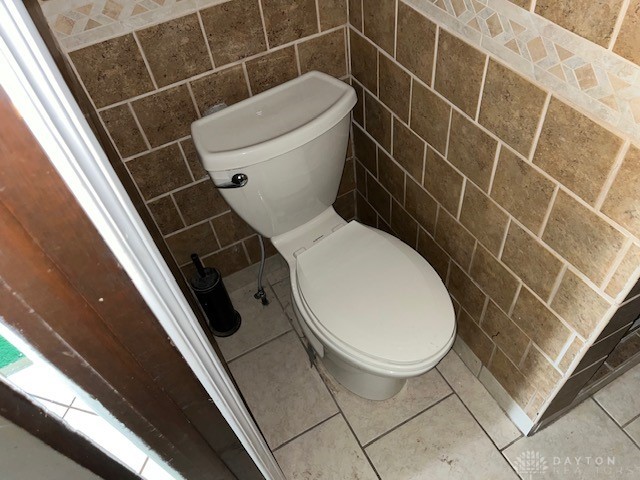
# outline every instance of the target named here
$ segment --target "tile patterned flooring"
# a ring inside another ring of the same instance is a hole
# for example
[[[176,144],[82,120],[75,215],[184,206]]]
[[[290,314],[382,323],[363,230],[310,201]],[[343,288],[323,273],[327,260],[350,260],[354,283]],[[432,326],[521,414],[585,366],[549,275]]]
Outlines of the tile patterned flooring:
[[[523,437],[454,350],[436,368],[422,376],[411,380],[397,396],[382,402],[364,400],[348,391],[330,377],[320,362],[312,369],[293,313],[287,268],[280,256],[267,260],[266,283],[271,303],[265,307],[252,297],[256,287],[255,266],[226,278],[225,283],[243,320],[240,330],[233,337],[219,339],[220,348],[229,362],[229,367],[278,462],[289,480],[380,479],[384,480],[431,479],[603,478],[640,479],[640,366],[634,368],[550,426],[531,437]]]

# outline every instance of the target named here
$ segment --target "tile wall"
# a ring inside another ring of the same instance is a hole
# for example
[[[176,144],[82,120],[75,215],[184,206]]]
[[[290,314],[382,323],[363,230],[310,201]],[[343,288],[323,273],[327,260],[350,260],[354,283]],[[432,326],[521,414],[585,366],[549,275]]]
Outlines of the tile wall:
[[[261,3],[257,0],[233,0],[226,2],[142,2],[104,1],[80,2],[51,0],[42,4],[50,25],[88,94],[177,263],[191,275],[190,254],[197,251],[207,266],[215,266],[227,275],[260,260],[258,239],[254,231],[233,212],[219,194],[199,162],[190,134],[190,124],[211,107],[222,102],[230,105],[312,70],[319,70],[343,79],[348,77],[346,28],[347,14],[346,0],[280,0]],[[348,158],[336,206],[338,212],[350,220],[355,214],[353,161]],[[112,31],[95,27],[91,15],[111,26],[116,25],[118,35],[105,38]],[[59,30],[64,18],[76,18],[72,31],[66,34]],[[141,8],[154,6],[156,14],[143,20]],[[82,36],[75,35],[82,24]],[[269,244],[268,254],[275,252]]]
[[[621,10],[622,2],[585,2],[584,8],[568,8],[569,2],[519,2],[526,10],[505,1],[421,0],[358,0],[350,2],[350,36],[351,75],[360,100],[354,112],[353,137],[356,157],[357,215],[361,221],[393,233],[420,252],[431,263],[446,283],[457,307],[459,336],[482,363],[482,371],[489,372],[528,417],[534,422],[566,379],[577,372],[576,365],[625,298],[640,270],[640,150],[634,122],[604,121],[596,109],[587,110],[568,90],[546,84],[532,55],[536,41],[531,39],[527,52],[530,71],[516,58],[505,56],[487,38],[507,40],[495,32],[508,23],[507,15],[518,15],[532,24],[554,20],[556,40],[565,34],[574,42],[565,46],[584,53],[591,45],[610,66],[622,61],[631,70],[639,68],[616,54],[634,59],[625,44],[630,35],[625,25],[635,20],[638,10]],[[609,27],[592,21],[594,5],[609,18]],[[546,29],[538,38],[541,50],[550,47]],[[596,93],[581,90],[582,99]]]

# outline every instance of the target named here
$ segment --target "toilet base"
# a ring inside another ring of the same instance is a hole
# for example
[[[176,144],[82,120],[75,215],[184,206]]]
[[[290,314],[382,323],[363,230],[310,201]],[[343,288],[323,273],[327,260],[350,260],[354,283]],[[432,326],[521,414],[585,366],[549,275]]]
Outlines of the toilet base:
[[[328,372],[342,385],[349,390],[357,395],[370,400],[385,400],[390,398],[400,392],[406,382],[407,378],[401,378],[385,377],[366,372],[357,368],[346,362],[325,347],[324,355],[322,362]]]

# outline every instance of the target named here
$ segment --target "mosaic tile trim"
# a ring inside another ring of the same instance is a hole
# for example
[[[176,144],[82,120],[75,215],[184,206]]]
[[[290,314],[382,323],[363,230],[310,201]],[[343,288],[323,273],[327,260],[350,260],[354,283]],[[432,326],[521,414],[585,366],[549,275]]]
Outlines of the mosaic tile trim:
[[[178,17],[216,3],[221,3],[226,0],[39,0],[44,14],[53,32],[62,48],[66,51],[73,50],[142,28]]]
[[[573,103],[598,120],[631,137],[633,141],[640,142],[640,67],[606,49],[570,32],[539,16],[523,9],[506,0],[403,0],[408,4],[431,19],[459,35],[471,44],[490,52],[513,69],[544,86],[553,93]]]

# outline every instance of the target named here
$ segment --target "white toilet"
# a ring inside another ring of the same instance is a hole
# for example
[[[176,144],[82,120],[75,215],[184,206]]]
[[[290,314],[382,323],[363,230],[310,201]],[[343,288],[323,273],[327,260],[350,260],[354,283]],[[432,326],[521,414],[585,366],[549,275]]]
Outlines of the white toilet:
[[[456,331],[454,310],[448,292],[433,268],[415,251],[393,236],[355,221],[345,222],[333,209],[343,169],[350,127],[350,113],[356,102],[355,91],[347,84],[317,71],[300,77],[203,118],[192,124],[192,135],[203,165],[232,209],[259,233],[269,238],[289,265],[294,309],[302,331],[333,377],[357,395],[374,400],[387,399],[399,392],[408,378],[417,376],[433,368],[452,346]]]

